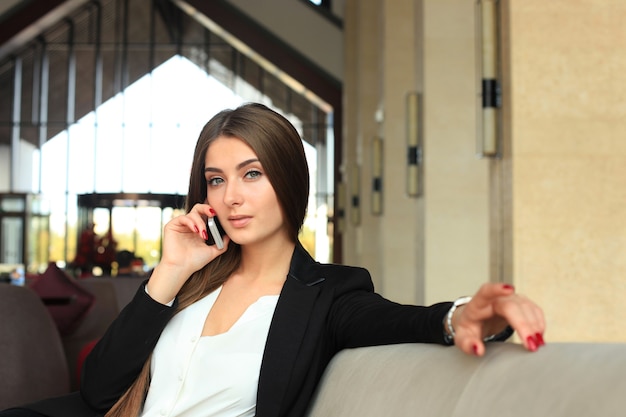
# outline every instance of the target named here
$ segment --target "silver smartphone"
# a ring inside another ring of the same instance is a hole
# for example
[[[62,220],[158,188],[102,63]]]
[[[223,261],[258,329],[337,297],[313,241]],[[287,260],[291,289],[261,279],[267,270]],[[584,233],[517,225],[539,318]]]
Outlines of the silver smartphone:
[[[224,245],[219,225],[217,218],[213,217],[209,217],[207,223],[212,239],[207,240],[207,244],[215,244],[218,249],[223,249]]]

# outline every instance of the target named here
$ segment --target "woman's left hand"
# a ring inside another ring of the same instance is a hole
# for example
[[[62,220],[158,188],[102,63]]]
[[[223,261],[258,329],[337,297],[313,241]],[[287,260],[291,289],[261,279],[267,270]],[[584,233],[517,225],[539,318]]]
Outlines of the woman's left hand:
[[[535,351],[545,344],[543,337],[545,330],[545,321],[542,309],[526,297],[515,293],[514,287],[508,284],[496,284],[491,283],[483,285],[468,303],[457,308],[452,318],[452,324],[455,334],[454,342],[456,346],[466,353],[481,356],[485,353],[484,338],[502,331],[509,325],[516,331],[526,349],[530,351]]]

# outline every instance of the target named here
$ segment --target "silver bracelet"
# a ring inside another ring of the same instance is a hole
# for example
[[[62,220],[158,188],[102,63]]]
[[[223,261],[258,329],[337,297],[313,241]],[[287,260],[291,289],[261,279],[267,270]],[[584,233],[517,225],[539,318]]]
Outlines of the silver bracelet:
[[[453,344],[455,336],[454,326],[453,328],[452,321],[453,315],[457,308],[470,302],[472,298],[471,296],[466,296],[458,298],[454,301],[446,316],[446,320],[448,332],[444,332],[444,339],[446,343]]]

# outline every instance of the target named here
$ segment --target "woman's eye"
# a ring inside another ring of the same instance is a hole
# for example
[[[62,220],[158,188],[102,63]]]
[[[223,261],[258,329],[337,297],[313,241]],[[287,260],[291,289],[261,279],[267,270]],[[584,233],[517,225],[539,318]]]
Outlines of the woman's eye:
[[[260,171],[256,170],[251,170],[246,173],[245,177],[251,179],[255,179],[263,175],[262,174]]]
[[[208,179],[207,180],[207,185],[212,186],[216,186],[222,183],[223,181],[223,179],[219,177],[213,177]]]

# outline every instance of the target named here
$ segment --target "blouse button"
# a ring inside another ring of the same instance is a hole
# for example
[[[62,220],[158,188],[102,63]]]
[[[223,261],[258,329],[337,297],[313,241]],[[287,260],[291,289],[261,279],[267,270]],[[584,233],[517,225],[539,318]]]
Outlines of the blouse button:
[[[191,343],[195,343],[197,341],[197,337],[195,336],[194,335],[191,339]]]

